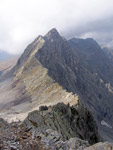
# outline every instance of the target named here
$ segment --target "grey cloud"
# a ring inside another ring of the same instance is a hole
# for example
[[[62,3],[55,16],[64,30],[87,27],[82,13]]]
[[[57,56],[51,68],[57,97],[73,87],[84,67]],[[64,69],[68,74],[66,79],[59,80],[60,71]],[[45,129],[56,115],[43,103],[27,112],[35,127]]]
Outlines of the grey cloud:
[[[69,30],[66,33],[66,31],[64,32],[65,36],[69,39],[73,37],[85,38],[89,38],[89,37],[93,38],[101,45],[105,45],[112,41],[113,39],[113,17],[109,17],[111,18],[106,18],[102,20],[98,20],[93,22],[92,20],[92,22],[88,22],[88,23],[84,25],[80,25],[79,27],[75,28],[74,27]]]
[[[1,0],[0,3],[0,49],[13,53],[17,53],[22,52],[29,42],[30,42],[36,37],[40,34],[44,35],[47,31],[54,27],[58,29],[61,34],[67,38],[70,38],[75,36],[85,38],[89,37],[93,37],[95,39],[101,44],[109,41],[113,39],[113,12],[112,14],[113,6],[113,1],[111,0],[55,0],[19,0]]]

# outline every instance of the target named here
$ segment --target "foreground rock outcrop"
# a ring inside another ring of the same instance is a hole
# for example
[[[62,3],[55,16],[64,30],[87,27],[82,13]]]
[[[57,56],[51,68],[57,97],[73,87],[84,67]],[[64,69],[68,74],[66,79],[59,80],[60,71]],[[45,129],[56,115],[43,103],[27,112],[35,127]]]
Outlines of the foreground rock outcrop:
[[[111,143],[105,142],[103,143],[99,141],[103,141],[102,140],[98,132],[98,129],[95,121],[93,117],[89,111],[85,108],[83,106],[80,102],[78,105],[72,106],[67,105],[63,103],[58,103],[57,105],[46,107],[48,106],[41,106],[39,110],[34,111],[30,113],[26,119],[22,122],[17,122],[9,124],[5,121],[2,119],[0,119],[0,150],[112,150],[113,148],[113,144]]]
[[[99,142],[101,139],[98,133],[98,129],[93,117],[89,111],[80,104],[71,107],[62,103],[58,103],[57,105],[48,107],[41,107],[39,111],[38,110],[31,112],[28,116],[24,121],[23,123],[29,130],[30,128],[34,135],[34,136],[38,137],[39,136],[44,137],[47,135],[46,132],[47,129],[51,129],[61,134],[61,139],[64,140],[69,140],[70,138],[77,137],[83,140],[87,140],[90,144],[93,144]]]

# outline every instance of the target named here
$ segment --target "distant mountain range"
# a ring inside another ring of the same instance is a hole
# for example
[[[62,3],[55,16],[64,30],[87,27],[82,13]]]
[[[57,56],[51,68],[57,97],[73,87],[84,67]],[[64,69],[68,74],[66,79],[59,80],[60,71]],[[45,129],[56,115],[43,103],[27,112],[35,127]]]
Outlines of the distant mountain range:
[[[16,64],[18,57],[19,56],[8,53],[4,51],[0,51],[0,75],[2,75],[6,73],[8,71],[13,67],[14,67],[15,63]]]
[[[6,52],[4,51],[0,51],[0,61],[4,61],[13,57],[14,57],[14,55]]]

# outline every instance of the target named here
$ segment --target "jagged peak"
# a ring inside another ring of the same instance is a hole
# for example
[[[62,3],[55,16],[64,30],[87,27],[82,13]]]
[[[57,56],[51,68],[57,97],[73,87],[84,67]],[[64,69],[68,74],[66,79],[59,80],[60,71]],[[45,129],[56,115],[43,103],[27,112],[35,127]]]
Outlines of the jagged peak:
[[[61,37],[56,28],[52,28],[46,35],[45,37],[48,39],[56,39],[61,38]]]

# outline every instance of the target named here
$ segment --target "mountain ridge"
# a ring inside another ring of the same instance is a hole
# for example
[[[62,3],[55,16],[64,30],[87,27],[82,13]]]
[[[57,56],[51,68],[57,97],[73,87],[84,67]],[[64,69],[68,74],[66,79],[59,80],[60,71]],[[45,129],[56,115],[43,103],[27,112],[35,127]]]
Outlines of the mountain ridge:
[[[107,84],[111,83],[111,89],[113,84],[112,72],[112,65],[104,54],[102,50],[98,44],[92,39],[82,40],[84,42],[82,46],[81,43],[77,38],[77,43],[70,39],[69,41],[65,39],[60,36],[56,29],[52,29],[44,36],[39,36],[27,47],[22,55],[19,59],[16,65],[13,69],[12,73],[14,77],[12,81],[14,86],[11,88],[17,90],[22,88],[20,84],[21,82],[24,88],[22,91],[24,97],[21,98],[25,100],[23,104],[21,99],[21,105],[26,106],[29,98],[29,104],[31,108],[27,107],[25,108],[32,111],[34,107],[39,108],[39,106],[45,104],[52,105],[58,102],[62,102],[66,103],[70,102],[72,104],[76,104],[78,100],[78,95],[85,106],[92,111],[97,122],[101,133],[107,140],[110,133],[112,138],[111,129],[101,124],[103,120],[109,124],[113,128],[112,119],[113,121],[112,113],[113,115],[112,105],[113,105],[112,101],[113,93],[109,89]],[[17,107],[20,105],[15,105],[14,108],[21,109]],[[28,99],[24,98],[27,94]],[[99,63],[99,68],[96,67]],[[85,53],[83,48],[83,47],[85,47]],[[107,71],[105,70],[107,65]],[[80,45],[82,47],[80,50]],[[31,106],[32,102],[34,104]]]

